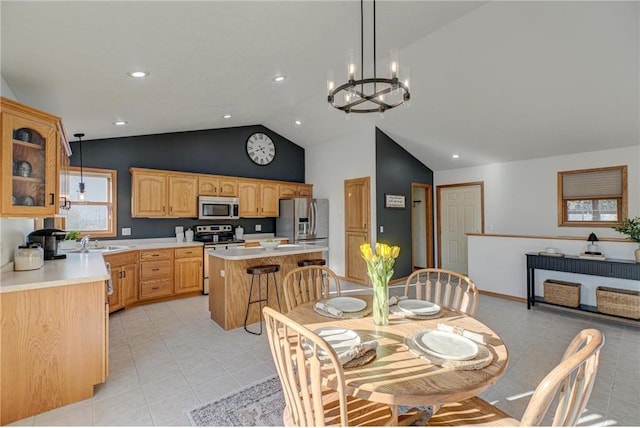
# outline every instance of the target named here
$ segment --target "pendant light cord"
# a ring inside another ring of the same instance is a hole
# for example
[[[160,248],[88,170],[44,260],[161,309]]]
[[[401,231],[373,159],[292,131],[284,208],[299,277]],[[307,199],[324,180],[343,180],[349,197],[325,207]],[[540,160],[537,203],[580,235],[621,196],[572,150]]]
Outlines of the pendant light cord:
[[[80,181],[82,184],[83,180],[83,165],[82,146],[82,141],[80,137],[79,142],[79,149],[80,161],[80,165],[81,179]]]

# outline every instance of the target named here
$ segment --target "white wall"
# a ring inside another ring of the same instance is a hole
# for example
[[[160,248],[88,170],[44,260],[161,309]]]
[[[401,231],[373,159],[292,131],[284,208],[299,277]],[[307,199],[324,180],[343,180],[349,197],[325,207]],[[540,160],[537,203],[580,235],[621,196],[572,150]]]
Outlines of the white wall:
[[[484,181],[484,194],[485,232],[489,234],[502,234],[552,236],[571,236],[585,238],[580,240],[513,238],[483,236],[470,236],[468,253],[469,275],[477,284],[480,289],[518,297],[526,297],[526,266],[525,253],[541,251],[550,246],[559,248],[566,254],[576,255],[586,250],[586,238],[592,231],[599,237],[619,237],[623,236],[609,228],[557,227],[557,172],[562,171],[620,165],[628,165],[628,216],[633,217],[640,215],[640,146],[508,163],[494,164],[464,169],[434,172],[434,185]],[[607,285],[621,288],[640,289],[640,282],[544,271],[536,277],[537,288],[545,278],[563,279],[584,284],[583,303],[595,305],[595,295],[593,291],[597,285]],[[600,249],[608,258],[633,259],[636,245],[630,242],[599,242]]]
[[[357,133],[339,138],[329,143],[310,147],[305,149],[305,158],[306,182],[314,184],[314,198],[329,198],[330,215],[329,226],[330,233],[329,240],[329,267],[340,276],[345,276],[345,256],[344,203],[344,180],[363,177],[371,177],[371,224],[372,240],[375,240],[376,215],[375,210],[375,127]]]
[[[640,145],[618,149],[615,149],[507,163],[493,164],[478,167],[434,172],[434,182],[436,186],[447,184],[484,181],[484,201],[485,233],[569,236],[587,236],[593,231],[599,237],[620,237],[621,235],[609,228],[557,227],[557,171],[563,171],[621,165],[628,165],[628,216],[633,217],[640,215]]]

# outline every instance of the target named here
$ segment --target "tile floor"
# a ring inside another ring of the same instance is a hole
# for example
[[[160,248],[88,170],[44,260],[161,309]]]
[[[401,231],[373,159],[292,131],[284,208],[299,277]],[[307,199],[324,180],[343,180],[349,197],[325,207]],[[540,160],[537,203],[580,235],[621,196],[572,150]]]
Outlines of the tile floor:
[[[190,426],[185,411],[224,396],[275,373],[265,336],[250,335],[241,328],[226,333],[209,319],[207,295],[137,307],[112,314],[110,320],[110,375],[106,383],[97,387],[93,398],[18,421],[12,425],[56,426]],[[613,322],[541,308],[528,311],[523,303],[485,296],[480,296],[478,318],[497,332],[507,344],[510,352],[509,368],[496,385],[483,393],[483,397],[514,416],[520,417],[535,386],[558,362],[564,349],[576,333],[587,326],[601,329],[606,337],[595,388],[580,426],[640,426],[640,329]],[[343,284],[344,293],[362,291],[358,285]],[[394,287],[390,294],[402,295],[403,287]]]

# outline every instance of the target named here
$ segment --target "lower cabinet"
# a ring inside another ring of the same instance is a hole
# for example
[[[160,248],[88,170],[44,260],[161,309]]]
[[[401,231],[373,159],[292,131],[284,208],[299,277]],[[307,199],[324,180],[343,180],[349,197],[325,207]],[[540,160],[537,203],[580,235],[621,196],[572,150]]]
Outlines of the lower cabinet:
[[[108,296],[109,308],[110,313],[130,305],[138,301],[138,251],[129,251],[129,252],[113,254],[104,256],[105,262],[109,263],[113,289],[113,293]]]
[[[172,295],[173,291],[174,271],[173,267],[174,257],[172,249],[158,249],[154,250],[140,250],[140,300],[152,299]]]
[[[195,246],[191,247],[175,249],[174,255],[175,259],[174,266],[174,288],[173,292],[177,294],[203,290],[203,252],[202,247]]]

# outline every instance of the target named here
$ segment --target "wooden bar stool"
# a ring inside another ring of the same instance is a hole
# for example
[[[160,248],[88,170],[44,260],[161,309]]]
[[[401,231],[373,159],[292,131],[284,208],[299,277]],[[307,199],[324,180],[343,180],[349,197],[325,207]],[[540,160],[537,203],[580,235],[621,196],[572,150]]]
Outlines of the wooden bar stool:
[[[326,261],[323,259],[306,259],[302,260],[299,260],[297,264],[300,267],[311,266],[313,265],[322,266],[326,265]]]
[[[262,316],[263,301],[268,306],[269,294],[269,288],[270,284],[269,277],[270,273],[272,276],[272,286],[274,287],[279,310],[282,311],[277,287],[276,272],[280,271],[280,265],[274,264],[276,265],[266,265],[252,266],[247,268],[247,273],[252,275],[248,300],[244,322],[244,330],[252,334],[261,335],[262,333],[262,323],[260,319],[260,328],[259,332],[250,331],[247,327],[247,323],[250,307],[253,304],[258,303],[260,307],[259,313],[261,318]],[[258,300],[252,300],[255,277],[258,276]],[[261,281],[262,275],[266,275],[266,297],[262,299],[262,292]]]

